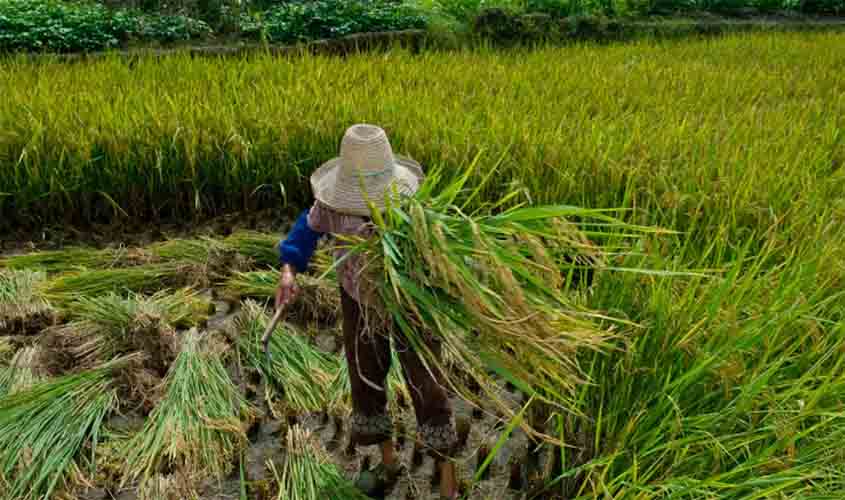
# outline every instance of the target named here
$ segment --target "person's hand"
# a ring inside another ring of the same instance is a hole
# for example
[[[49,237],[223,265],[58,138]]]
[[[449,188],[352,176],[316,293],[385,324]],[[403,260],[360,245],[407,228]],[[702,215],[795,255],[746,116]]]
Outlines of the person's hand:
[[[294,300],[299,291],[295,279],[295,273],[291,266],[285,263],[281,271],[279,283],[275,299],[275,306],[277,310],[287,305]]]

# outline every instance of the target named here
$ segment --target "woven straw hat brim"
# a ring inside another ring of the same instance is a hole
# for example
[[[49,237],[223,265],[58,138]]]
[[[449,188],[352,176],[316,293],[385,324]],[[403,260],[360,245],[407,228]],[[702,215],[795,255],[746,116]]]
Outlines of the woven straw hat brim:
[[[386,205],[386,196],[396,192],[401,195],[413,195],[418,189],[420,184],[424,178],[423,170],[419,163],[407,157],[399,155],[394,155],[395,162],[392,175],[386,175],[381,179],[370,181],[366,187],[366,199],[362,192],[361,179],[343,174],[342,159],[338,157],[326,162],[311,175],[311,184],[315,199],[330,208],[343,214],[366,216],[370,215],[370,209],[367,203],[367,199],[382,211]]]

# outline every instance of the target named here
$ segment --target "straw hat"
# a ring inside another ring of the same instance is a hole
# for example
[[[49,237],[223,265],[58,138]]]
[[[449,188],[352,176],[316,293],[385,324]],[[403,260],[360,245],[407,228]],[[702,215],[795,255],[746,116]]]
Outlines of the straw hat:
[[[367,203],[367,199],[379,209],[384,209],[387,197],[397,193],[401,195],[410,195],[416,192],[423,177],[422,167],[415,161],[409,158],[394,154],[385,131],[376,125],[358,124],[347,129],[340,146],[340,156],[325,163],[312,174],[311,181],[314,196],[320,202],[337,211],[345,214],[367,216],[370,212]]]

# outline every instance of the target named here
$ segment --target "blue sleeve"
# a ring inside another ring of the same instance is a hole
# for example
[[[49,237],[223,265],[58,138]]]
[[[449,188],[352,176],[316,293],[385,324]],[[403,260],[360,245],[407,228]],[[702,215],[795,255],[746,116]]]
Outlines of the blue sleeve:
[[[308,216],[309,210],[307,209],[300,214],[292,229],[285,239],[279,243],[279,261],[280,265],[289,264],[298,272],[303,272],[307,270],[308,264],[316,248],[318,242],[324,233],[317,232],[310,228],[308,224]]]

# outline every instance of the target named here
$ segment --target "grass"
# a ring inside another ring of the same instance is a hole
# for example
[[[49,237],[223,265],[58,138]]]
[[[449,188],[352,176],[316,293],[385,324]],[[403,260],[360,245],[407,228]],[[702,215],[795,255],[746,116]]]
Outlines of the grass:
[[[183,336],[179,355],[171,366],[164,384],[164,395],[148,419],[142,431],[129,442],[125,451],[125,481],[141,479],[142,488],[159,473],[165,470],[175,470],[192,482],[208,478],[220,480],[229,472],[236,453],[246,442],[244,422],[252,418],[253,411],[230,378],[221,360],[222,348],[210,339],[192,330]]]
[[[66,485],[75,460],[91,464],[95,463],[96,449],[103,420],[117,401],[112,381],[111,372],[121,361],[117,361],[93,370],[37,384],[27,389],[0,399],[0,474],[7,485],[6,498],[41,499],[51,498],[52,493]]]

